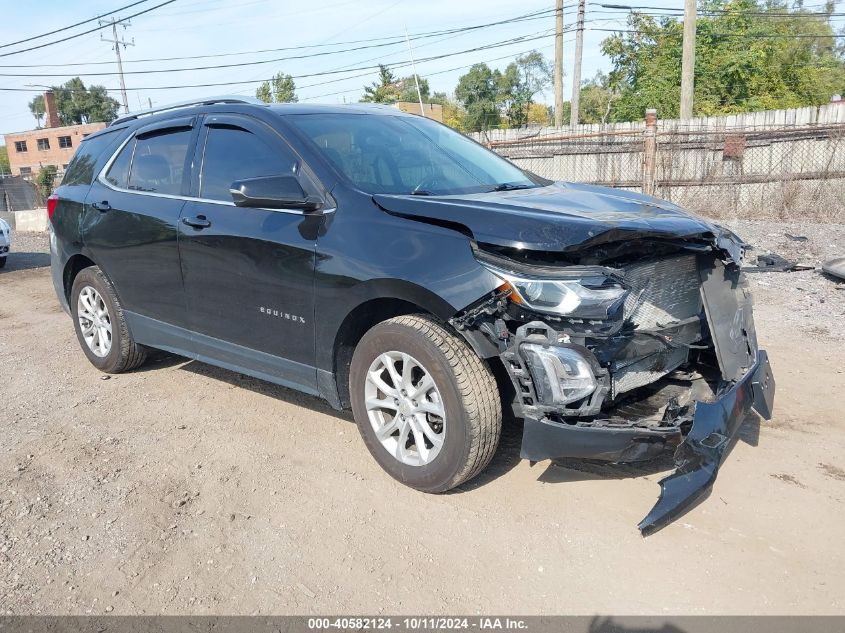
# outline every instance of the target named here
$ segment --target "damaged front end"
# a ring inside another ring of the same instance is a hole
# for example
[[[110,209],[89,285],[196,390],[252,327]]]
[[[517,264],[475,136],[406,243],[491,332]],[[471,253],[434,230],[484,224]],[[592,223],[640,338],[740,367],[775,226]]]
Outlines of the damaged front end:
[[[668,448],[675,449],[676,471],[661,481],[661,498],[639,526],[643,536],[654,532],[684,513],[710,491],[725,453],[751,408],[769,420],[775,387],[766,353],[757,346],[751,296],[740,272],[743,243],[728,232],[678,239],[642,238],[595,245],[577,252],[547,253],[489,244],[475,244],[476,258],[503,281],[495,293],[451,320],[477,346],[494,347],[515,388],[514,414],[524,419],[522,457],[534,461],[570,457],[626,463],[654,458]]]

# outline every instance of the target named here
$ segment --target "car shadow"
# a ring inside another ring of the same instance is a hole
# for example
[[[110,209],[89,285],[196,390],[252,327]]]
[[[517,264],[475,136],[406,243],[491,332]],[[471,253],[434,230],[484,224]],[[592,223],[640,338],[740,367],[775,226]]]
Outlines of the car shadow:
[[[331,416],[355,424],[351,411],[339,411],[334,409],[324,400],[318,397],[305,394],[294,389],[288,388],[242,374],[238,372],[222,368],[194,360],[189,360],[179,368],[202,377],[210,378],[229,385],[247,389],[255,393],[298,406],[302,407],[311,411]],[[179,361],[188,360],[183,358]]]
[[[655,458],[639,462],[623,463],[615,463],[597,460],[570,458],[564,458],[532,464],[532,468],[540,468],[537,480],[543,483],[567,483],[580,481],[625,479],[643,477],[674,470],[676,466],[674,460],[674,448],[669,448]],[[490,464],[479,476],[457,487],[450,492],[459,494],[490,483],[503,476],[519,464],[522,434],[522,422],[516,419],[506,419],[504,423],[499,447]],[[739,432],[727,448],[722,461],[729,459],[731,453],[737,442],[741,441],[752,446],[758,446],[760,431],[760,417],[752,411],[744,420]]]
[[[12,251],[7,256],[6,265],[0,270],[0,274],[17,271],[46,267],[50,266],[50,257],[49,253],[39,252],[26,252]]]
[[[681,628],[675,623],[668,620],[658,623],[663,618],[656,618],[648,616],[635,616],[623,619],[627,624],[623,624],[618,618],[596,616],[590,619],[588,633],[684,633],[685,630]],[[632,622],[634,626],[628,626],[627,622]]]
[[[150,360],[134,372],[152,371],[180,365],[179,369],[233,386],[248,389],[252,392],[343,420],[351,424],[356,423],[350,410],[336,411],[323,399],[233,371],[165,352],[153,351]],[[624,479],[642,477],[674,470],[674,450],[670,448],[655,458],[641,462],[617,463],[586,459],[564,458],[531,465],[543,468],[536,480],[543,483],[565,483],[581,481]],[[522,460],[520,455],[523,425],[521,420],[506,413],[503,422],[499,445],[490,463],[478,476],[450,490],[447,494],[461,494],[491,483],[513,470]],[[743,422],[742,427],[727,449],[723,460],[727,460],[737,442],[742,441],[752,446],[758,446],[760,433],[761,417],[751,411]]]

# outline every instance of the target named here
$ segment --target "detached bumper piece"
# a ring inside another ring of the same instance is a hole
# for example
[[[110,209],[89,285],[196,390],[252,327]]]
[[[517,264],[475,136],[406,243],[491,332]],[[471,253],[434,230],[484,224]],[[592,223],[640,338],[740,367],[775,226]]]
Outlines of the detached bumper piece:
[[[723,456],[737,434],[746,416],[752,408],[765,419],[771,419],[775,384],[766,352],[760,349],[755,365],[727,392],[714,402],[701,402],[697,404],[692,427],[685,440],[678,448],[675,454],[676,472],[660,481],[661,493],[657,503],[638,526],[643,536],[652,534],[674,520],[708,495],[716,478]]]
[[[605,460],[613,462],[632,462],[655,457],[668,447],[677,446],[674,456],[676,471],[660,482],[661,494],[656,504],[638,526],[644,536],[652,534],[680,516],[709,494],[726,451],[738,433],[743,421],[752,408],[767,420],[771,418],[775,386],[766,351],[757,351],[756,362],[743,377],[713,402],[696,402],[691,428],[681,444],[681,431],[677,426],[662,428],[646,428],[634,426],[582,426],[529,417],[524,418],[521,458],[538,461],[562,456]]]

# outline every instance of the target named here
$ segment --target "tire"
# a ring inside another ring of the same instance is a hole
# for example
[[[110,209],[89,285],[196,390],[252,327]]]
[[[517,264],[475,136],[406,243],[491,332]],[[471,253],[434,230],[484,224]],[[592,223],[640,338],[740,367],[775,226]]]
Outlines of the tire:
[[[500,398],[496,382],[489,368],[464,341],[433,319],[422,315],[407,315],[393,318],[376,325],[365,334],[354,351],[350,369],[350,397],[357,426],[371,454],[387,473],[402,483],[418,490],[431,493],[444,492],[473,478],[487,466],[496,450],[500,438],[502,418]],[[399,380],[408,362],[411,382],[393,381],[386,359],[391,362]],[[421,396],[414,394],[423,383],[427,374],[434,384]],[[409,440],[401,442],[404,422],[398,420],[405,412],[411,430],[405,432]],[[411,386],[407,397],[394,383]],[[394,398],[389,395],[389,388],[400,393]],[[420,437],[425,448],[419,450],[416,445]],[[427,412],[435,410],[445,413],[443,417]],[[381,440],[375,428],[383,430]],[[426,408],[423,413],[411,406]],[[439,447],[432,442],[439,439]]]
[[[5,257],[0,257],[0,269],[4,268],[6,264],[7,260],[7,256],[3,256]]]
[[[147,354],[146,349],[133,340],[127,326],[121,305],[112,283],[97,266],[86,268],[79,272],[73,283],[70,298],[70,305],[75,329],[79,343],[88,360],[101,371],[112,374],[122,373],[139,367],[146,359]],[[105,314],[101,316],[100,310],[96,310],[98,322],[112,331],[107,351],[104,345],[90,345],[83,330],[82,322],[94,323],[84,317],[92,312],[80,304],[80,295],[85,293],[83,304],[96,305],[105,309]],[[82,321],[80,317],[80,309],[84,310]]]

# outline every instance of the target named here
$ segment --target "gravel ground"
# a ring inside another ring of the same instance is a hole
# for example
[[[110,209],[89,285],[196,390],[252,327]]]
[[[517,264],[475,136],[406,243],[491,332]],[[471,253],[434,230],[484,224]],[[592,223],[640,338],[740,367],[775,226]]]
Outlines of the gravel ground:
[[[756,265],[758,256],[773,253],[793,262],[814,267],[810,270],[781,273],[769,272],[749,272],[748,275],[758,307],[778,312],[786,324],[807,335],[828,335],[835,339],[845,339],[845,282],[824,274],[821,269],[822,263],[834,257],[845,255],[845,224],[819,224],[796,222],[736,221],[723,223],[753,247],[746,257],[746,265]]]
[[[3,270],[8,272],[46,266],[50,265],[48,232],[22,232],[13,230],[11,251],[8,257],[6,266]]]
[[[836,318],[842,323],[841,285],[812,272],[754,274],[758,336],[770,354],[778,386],[773,421],[747,420],[709,499],[652,537],[642,539],[635,526],[656,500],[667,459],[638,466],[530,464],[519,459],[519,425],[506,425],[496,458],[481,476],[447,495],[424,495],[402,486],[382,473],[360,440],[349,415],[333,411],[322,401],[234,373],[172,356],[159,356],[135,372],[107,378],[94,369],[79,350],[71,323],[54,296],[46,259],[47,236],[16,234],[7,268],[0,272],[0,343],[5,369],[0,392],[0,614],[472,614],[845,614],[845,574],[838,551],[845,535],[845,423],[841,410],[845,385]],[[751,243],[790,255],[780,235],[798,232],[811,240],[798,246],[814,261],[843,244],[841,228],[745,223],[734,228]]]

